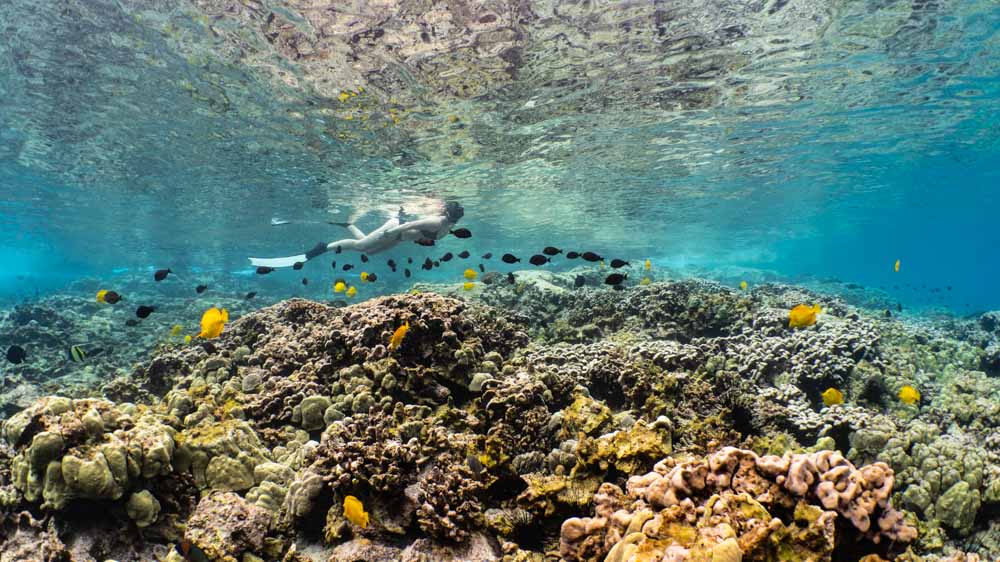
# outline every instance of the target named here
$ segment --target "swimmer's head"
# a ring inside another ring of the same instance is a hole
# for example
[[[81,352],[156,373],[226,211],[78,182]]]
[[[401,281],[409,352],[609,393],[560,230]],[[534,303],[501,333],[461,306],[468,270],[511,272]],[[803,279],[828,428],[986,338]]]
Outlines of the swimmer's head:
[[[459,221],[464,215],[464,209],[458,202],[450,201],[445,203],[445,215],[450,222],[455,223]]]

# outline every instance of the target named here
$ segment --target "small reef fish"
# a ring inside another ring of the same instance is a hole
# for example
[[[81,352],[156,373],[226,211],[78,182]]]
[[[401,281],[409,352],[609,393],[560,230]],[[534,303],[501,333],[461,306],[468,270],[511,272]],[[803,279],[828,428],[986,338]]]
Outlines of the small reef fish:
[[[187,343],[189,346],[193,339],[191,335],[185,335],[184,340],[184,341],[186,345]]]
[[[364,282],[368,280],[368,278],[369,274],[367,272],[363,271],[360,274],[360,280]]]
[[[648,277],[642,277],[644,278],[640,281],[640,285],[647,285],[651,284],[651,279]]]
[[[27,355],[26,350],[22,347],[18,345],[11,345],[6,352],[6,359],[13,364],[21,364],[26,359]]]
[[[450,252],[445,253],[440,259],[440,261],[444,262],[448,262],[449,261],[453,258],[453,254]]]
[[[646,259],[644,263],[644,268],[646,271],[650,271],[651,269],[651,263],[650,259]]]
[[[465,250],[467,251],[462,251],[461,253],[457,254],[458,257],[462,259],[467,259],[471,255],[469,251]]]
[[[466,239],[471,237],[472,235],[471,231],[465,228],[460,228],[455,230],[451,230],[450,233],[458,238],[462,239]]]
[[[921,398],[921,393],[917,389],[910,385],[906,385],[901,388],[898,393],[898,397],[904,404],[911,405],[919,402]]]
[[[607,276],[604,282],[606,284],[615,286],[620,285],[623,281],[627,279],[627,274],[614,273]]]
[[[569,259],[577,259],[580,257],[580,253],[575,251],[571,251],[566,254],[566,258]]]
[[[408,321],[406,321],[394,331],[390,338],[388,348],[391,352],[400,346],[410,327]]]
[[[427,247],[430,247],[435,245],[435,240],[431,239],[420,239],[415,241],[416,244]]]
[[[748,285],[747,281],[743,280],[742,280],[739,285],[739,286],[741,290],[746,291],[748,286]]]
[[[479,264],[478,267],[478,268],[481,273],[485,273],[485,268],[483,264]]]
[[[412,274],[411,275],[411,271],[407,268],[405,268],[404,271],[404,277],[406,278],[410,278]]]
[[[183,330],[183,326],[179,324],[175,324],[171,329],[170,334],[173,337],[179,336]]]
[[[216,307],[212,307],[205,311],[201,319],[201,331],[198,335],[199,338],[209,339],[213,339],[220,336],[229,317],[226,309],[220,309]]]
[[[577,275],[575,278],[574,282],[574,286],[577,288],[583,287],[585,285],[586,281],[585,277],[582,275]]]
[[[336,261],[332,261],[331,263],[331,267],[332,269],[336,269],[337,265],[337,263]]]
[[[293,270],[300,270],[304,267],[304,263],[302,262],[295,262],[293,265]]]
[[[562,253],[562,250],[552,246],[548,246],[543,249],[542,253],[548,256],[554,256],[558,254]]]
[[[170,269],[161,269],[154,272],[154,280],[157,282],[163,281],[173,271]]]
[[[362,254],[360,258],[363,263],[368,263],[369,259],[367,255],[366,254]]]
[[[140,305],[136,310],[135,314],[139,318],[144,319],[148,317],[151,313],[155,311],[156,308],[154,306]]]
[[[344,264],[342,268],[343,271],[349,271],[355,267],[351,264]]]
[[[344,512],[344,516],[353,524],[361,527],[366,528],[369,522],[369,515],[365,510],[361,501],[352,495],[345,496],[343,504]]]
[[[603,257],[593,252],[589,252],[582,253],[580,257],[586,261],[591,262],[595,262],[602,261]]]
[[[256,295],[258,293],[254,292],[249,292],[244,296],[245,300],[249,300],[253,299]]]
[[[619,259],[615,258],[610,262],[610,266],[615,269],[620,268],[626,266],[630,266],[629,262]]]
[[[487,260],[488,260],[492,258],[492,253],[489,253],[489,252],[483,255],[482,254],[482,259]]]
[[[199,548],[190,541],[191,540],[183,539],[177,542],[176,547],[177,551],[181,554],[186,562],[211,562],[206,553]]]
[[[273,272],[275,268],[264,266],[260,266],[256,268],[256,273],[259,275],[265,275]]]
[[[433,269],[434,265],[434,263],[430,258],[426,258],[424,262],[421,267],[425,270],[429,270]]]
[[[103,350],[99,349],[95,349],[88,352],[84,348],[79,345],[71,345],[68,351],[68,356],[71,361],[78,363],[82,362],[89,356],[98,354]]]
[[[343,281],[339,280],[334,283],[333,289],[335,293],[340,293],[346,291],[347,289],[346,283]]]
[[[195,289],[197,294],[201,294],[205,292],[208,288],[207,285],[197,285]]]
[[[122,298],[120,294],[112,290],[106,292],[104,296],[104,302],[112,305],[116,304],[122,300]]]
[[[509,264],[519,263],[521,260],[515,256],[511,254],[507,253],[502,256],[502,261]]]
[[[471,269],[466,269],[463,275],[466,279],[470,280],[474,280],[476,279],[478,275],[476,271]]]
[[[899,272],[900,268],[900,261],[901,260],[897,259],[894,264],[894,270],[895,272]]]
[[[303,286],[304,285],[308,285],[309,283],[308,279],[307,278],[303,278],[301,282]]]
[[[352,297],[356,296],[357,292],[357,290],[353,285],[346,290],[346,296],[348,297]]]
[[[397,266],[396,262],[392,259],[388,259],[387,261],[387,265],[392,269],[393,269],[394,271]]]
[[[465,291],[469,291],[473,290],[475,286],[474,282],[468,281],[470,282],[465,282],[463,285],[463,290]]]
[[[515,284],[516,280],[515,276],[512,272],[508,272],[506,279],[507,283],[510,284]]]
[[[823,402],[827,407],[844,403],[844,397],[841,391],[835,388],[830,387],[820,394]]]
[[[789,313],[789,327],[796,328],[803,328],[815,324],[817,314],[822,311],[820,305],[815,305],[811,306],[800,304],[791,309]]]
[[[441,264],[440,261],[436,260],[433,263],[433,265],[435,268],[440,267]]]
[[[372,283],[376,282],[378,278],[376,274],[374,273],[369,273],[367,281]]]
[[[883,314],[885,318],[890,318],[892,317],[892,313],[889,309],[885,309]]]
[[[550,259],[540,254],[536,254],[529,259],[529,263],[536,266],[541,266],[546,264],[550,262]]]
[[[106,296],[108,292],[108,290],[99,290],[96,295],[96,301],[99,303],[106,303]]]

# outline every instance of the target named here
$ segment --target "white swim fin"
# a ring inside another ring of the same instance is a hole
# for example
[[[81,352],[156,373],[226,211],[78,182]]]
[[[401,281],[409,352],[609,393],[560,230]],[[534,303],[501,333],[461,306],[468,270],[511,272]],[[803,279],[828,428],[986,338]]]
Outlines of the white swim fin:
[[[251,265],[258,267],[263,267],[280,268],[291,267],[298,263],[303,263],[307,261],[307,258],[305,254],[299,254],[301,255],[277,258],[249,258]]]

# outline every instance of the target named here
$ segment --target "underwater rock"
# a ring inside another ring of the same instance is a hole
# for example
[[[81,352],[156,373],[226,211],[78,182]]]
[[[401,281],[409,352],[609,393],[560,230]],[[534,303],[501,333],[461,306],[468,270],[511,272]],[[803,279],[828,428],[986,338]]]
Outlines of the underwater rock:
[[[210,559],[232,561],[240,560],[240,555],[255,554],[264,559],[271,559],[264,551],[268,543],[267,538],[272,516],[265,510],[248,503],[242,497],[230,492],[216,492],[203,497],[187,523],[184,537],[202,550]]]

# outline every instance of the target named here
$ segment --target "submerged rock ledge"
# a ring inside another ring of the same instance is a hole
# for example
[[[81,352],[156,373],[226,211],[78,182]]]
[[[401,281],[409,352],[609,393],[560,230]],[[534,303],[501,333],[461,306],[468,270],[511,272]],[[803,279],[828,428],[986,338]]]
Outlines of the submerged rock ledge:
[[[991,516],[1000,501],[1000,382],[986,369],[997,335],[989,317],[929,325],[890,319],[794,287],[762,286],[747,294],[702,281],[656,283],[624,292],[597,290],[567,291],[567,279],[554,277],[495,287],[468,301],[432,293],[389,296],[342,308],[294,299],[242,316],[215,341],[163,347],[129,374],[105,383],[100,397],[43,396],[3,422],[0,449],[1,560],[183,560],[182,547],[222,561],[433,561],[974,560],[1000,557],[1000,522]],[[786,327],[789,306],[820,301],[826,312],[816,325],[798,331]],[[370,516],[365,529],[346,520],[342,505],[347,494],[360,498]],[[923,402],[908,406],[894,396],[906,383],[921,388]],[[831,385],[844,393],[847,402],[825,408],[819,394]],[[388,349],[389,336],[406,321],[411,326],[398,349]]]

